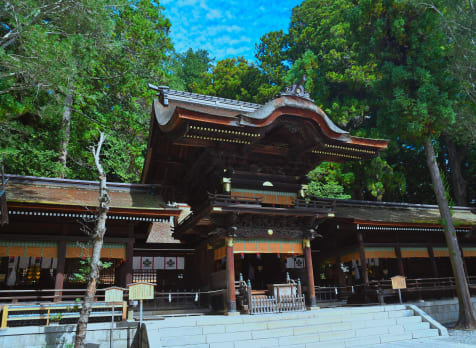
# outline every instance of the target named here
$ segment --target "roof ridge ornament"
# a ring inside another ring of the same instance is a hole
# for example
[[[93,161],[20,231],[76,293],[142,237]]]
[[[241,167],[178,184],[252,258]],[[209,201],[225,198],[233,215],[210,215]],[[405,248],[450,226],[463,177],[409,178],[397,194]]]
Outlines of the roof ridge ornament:
[[[295,96],[300,97],[306,99],[310,101],[313,101],[310,96],[309,92],[305,90],[304,84],[307,79],[307,75],[303,75],[302,79],[298,82],[290,87],[286,87],[284,91],[280,93],[280,96]]]
[[[162,105],[167,106],[168,106],[168,94],[170,89],[169,87],[164,85],[156,86],[152,84],[149,83],[148,86],[151,89],[158,91],[159,99]]]

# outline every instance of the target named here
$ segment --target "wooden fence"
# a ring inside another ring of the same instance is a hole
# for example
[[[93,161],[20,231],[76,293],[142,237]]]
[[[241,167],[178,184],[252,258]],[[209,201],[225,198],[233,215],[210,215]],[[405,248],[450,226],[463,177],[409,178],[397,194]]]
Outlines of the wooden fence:
[[[1,328],[6,328],[11,321],[31,321],[45,320],[46,326],[49,326],[51,321],[59,322],[64,319],[79,318],[81,307],[82,309],[82,304],[70,303],[71,304],[57,303],[58,304],[52,303],[50,304],[26,305],[7,305],[3,306],[1,324]],[[99,317],[103,318],[120,317],[121,320],[125,320],[127,313],[127,302],[122,302],[113,304],[97,302],[93,304],[90,318],[95,318]]]
[[[279,312],[277,300],[274,296],[269,296],[260,295],[251,297],[250,314],[258,314],[271,313],[275,313]]]
[[[355,294],[365,294],[368,299],[374,301],[378,299],[380,303],[384,303],[384,298],[398,296],[398,291],[392,289],[392,284],[391,280],[381,280],[377,281],[371,281],[367,284],[359,284],[343,286],[334,285],[336,286],[315,286],[316,299],[319,302],[345,301]],[[402,294],[411,297],[420,299],[438,297],[455,296],[456,286],[454,277],[444,277],[440,278],[424,278],[406,279],[407,288],[401,290]],[[476,294],[476,276],[469,276],[467,279],[472,296]]]

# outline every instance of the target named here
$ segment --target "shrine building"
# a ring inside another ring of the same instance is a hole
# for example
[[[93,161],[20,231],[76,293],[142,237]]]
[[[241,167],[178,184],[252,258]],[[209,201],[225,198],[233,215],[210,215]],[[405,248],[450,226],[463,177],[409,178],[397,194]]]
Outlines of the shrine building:
[[[298,85],[263,105],[171,90],[167,87],[158,87],[159,94],[153,105],[152,120],[147,154],[142,179],[143,183],[159,185],[161,195],[167,200],[185,202],[191,206],[191,214],[174,227],[174,238],[194,247],[199,258],[200,288],[227,288],[227,312],[236,311],[235,282],[241,280],[258,290],[273,292],[273,285],[287,283],[286,265],[292,261],[296,265],[289,274],[302,282],[309,306],[315,306],[314,275],[311,242],[316,236],[319,225],[335,217],[335,204],[334,200],[314,199],[305,196],[306,174],[322,161],[343,162],[353,160],[364,161],[376,156],[387,147],[388,141],[355,137],[337,127],[320,108],[312,102],[302,86]]]
[[[145,282],[155,284],[155,299],[144,304],[151,311],[175,309],[185,304],[216,311],[254,313],[301,310],[326,301],[361,302],[394,301],[390,278],[396,275],[406,275],[408,287],[404,298],[452,297],[456,291],[437,205],[339,200],[311,197],[306,194],[308,173],[323,161],[334,162],[358,161],[362,165],[386,149],[389,141],[353,136],[336,126],[309,97],[302,85],[295,85],[263,105],[173,90],[165,86],[154,87],[158,92],[153,104],[147,152],[140,184],[106,183],[111,200],[101,260],[112,265],[101,271],[99,288]],[[0,301],[43,300],[65,301],[79,295],[67,296],[67,289],[79,289],[85,286],[75,275],[91,252],[91,239],[88,233],[94,225],[98,195],[98,182],[6,175],[6,182],[0,189],[1,208],[0,247]],[[476,293],[476,209],[467,207],[452,207],[453,217],[472,293]],[[43,293],[46,288],[54,292]]]

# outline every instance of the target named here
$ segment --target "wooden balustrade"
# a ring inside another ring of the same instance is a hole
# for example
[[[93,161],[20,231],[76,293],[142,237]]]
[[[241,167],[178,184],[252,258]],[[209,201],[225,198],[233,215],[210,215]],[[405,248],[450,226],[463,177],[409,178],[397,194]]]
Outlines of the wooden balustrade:
[[[369,298],[377,298],[380,303],[384,303],[384,298],[389,297],[398,296],[397,290],[393,290],[391,280],[375,280],[365,284],[358,284],[346,286],[316,286],[315,289],[317,301],[325,302],[330,301],[347,300],[352,294],[364,292]],[[424,278],[406,279],[406,284],[407,288],[401,290],[403,294],[413,295],[420,299],[430,295],[438,295],[439,291],[443,296],[446,291],[456,291],[456,286],[454,277],[442,277],[440,278]],[[476,293],[476,276],[469,276],[467,279],[471,293]]]

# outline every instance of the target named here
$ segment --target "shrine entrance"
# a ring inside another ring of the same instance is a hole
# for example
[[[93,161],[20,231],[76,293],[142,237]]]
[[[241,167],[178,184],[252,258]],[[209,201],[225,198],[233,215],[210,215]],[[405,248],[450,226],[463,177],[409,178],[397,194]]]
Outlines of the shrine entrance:
[[[253,288],[262,290],[267,289],[267,284],[275,284],[284,282],[286,278],[285,259],[281,259],[280,254],[242,254],[238,257],[235,257],[235,274],[241,274],[246,281],[249,280],[253,286]]]
[[[305,280],[305,263],[302,255],[283,255],[275,253],[267,254],[235,254],[235,276],[238,281],[241,275],[245,281],[249,280],[254,289],[259,290],[267,290],[269,284],[276,284],[285,283],[288,278],[296,280]]]

